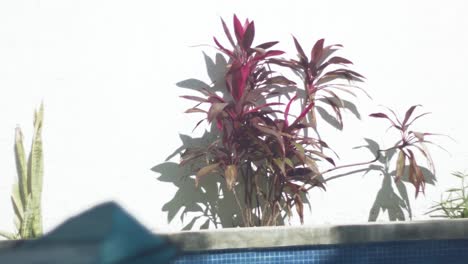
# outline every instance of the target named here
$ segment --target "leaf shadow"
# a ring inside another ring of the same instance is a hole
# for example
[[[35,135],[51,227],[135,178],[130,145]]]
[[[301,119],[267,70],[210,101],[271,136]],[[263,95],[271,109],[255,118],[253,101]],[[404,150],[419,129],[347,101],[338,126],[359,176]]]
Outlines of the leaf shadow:
[[[236,212],[236,203],[232,192],[228,191],[224,179],[215,174],[208,175],[201,180],[196,188],[195,184],[194,173],[194,168],[201,168],[205,162],[201,160],[182,166],[175,162],[166,159],[166,161],[153,167],[151,170],[161,175],[157,179],[162,182],[171,183],[178,188],[174,196],[164,204],[162,211],[167,212],[168,222],[173,221],[176,215],[180,213],[180,219],[184,224],[183,230],[190,230],[194,228],[196,223],[201,229],[206,229],[210,226],[219,227],[234,227],[239,225],[238,212]],[[182,153],[185,148],[198,147],[207,147],[217,136],[215,133],[205,132],[203,136],[195,138],[185,135],[179,135],[183,145],[168,157],[173,157]]]
[[[378,192],[369,213],[368,221],[376,221],[381,213],[387,213],[388,219],[391,221],[402,221],[406,220],[405,211],[411,221],[412,217],[412,211],[407,189],[406,183],[409,183],[408,176],[409,167],[405,165],[405,173],[400,181],[395,181],[396,174],[396,170],[390,170],[390,163],[392,158],[396,153],[396,149],[382,154],[379,158],[379,165],[370,165],[365,174],[366,174],[372,171],[377,172],[383,176],[381,187]],[[428,168],[421,167],[426,183],[429,184],[434,185],[436,181],[435,175]],[[370,152],[375,153],[380,149],[378,143],[371,139],[364,138],[368,145],[360,146],[369,150]]]
[[[191,78],[176,83],[176,87],[183,88],[198,91],[205,89],[215,92],[219,92],[223,97],[230,96],[226,89],[226,85],[224,79],[225,74],[228,63],[225,58],[220,52],[215,55],[215,59],[213,59],[203,52],[207,74],[210,79],[210,84],[197,79]],[[228,99],[227,97],[223,99]]]
[[[320,106],[316,106],[315,108],[317,112],[324,121],[333,127],[339,130],[343,130],[343,126],[336,117],[330,114],[324,107]],[[355,117],[360,120],[361,116],[355,104],[349,101],[345,100],[343,100],[339,101],[333,98],[329,98],[329,100],[333,101],[339,108],[341,112],[341,110],[345,110],[349,112],[355,116],[353,117]],[[328,105],[327,101],[324,99],[317,99],[317,101],[324,103]]]

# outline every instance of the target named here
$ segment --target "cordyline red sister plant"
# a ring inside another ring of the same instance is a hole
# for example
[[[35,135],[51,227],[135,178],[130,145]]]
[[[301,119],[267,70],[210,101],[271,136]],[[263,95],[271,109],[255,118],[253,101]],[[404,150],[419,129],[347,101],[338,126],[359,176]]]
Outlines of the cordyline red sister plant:
[[[283,223],[284,217],[291,216],[294,206],[302,223],[304,214],[303,209],[307,191],[314,187],[325,188],[324,184],[327,180],[324,176],[331,171],[348,167],[369,164],[378,160],[379,152],[373,161],[340,166],[335,166],[335,161],[326,153],[331,151],[326,143],[315,133],[317,126],[315,108],[317,103],[323,103],[332,109],[338,121],[342,125],[341,111],[344,106],[342,99],[337,93],[342,92],[354,95],[353,89],[361,89],[352,82],[362,82],[364,77],[358,73],[347,68],[352,62],[344,58],[333,55],[342,45],[325,45],[323,38],[317,41],[308,56],[295,37],[293,39],[299,59],[286,59],[278,56],[284,55],[284,51],[272,49],[278,42],[268,42],[258,45],[253,45],[255,30],[254,22],[247,20],[243,23],[234,15],[234,35],[222,19],[222,25],[229,43],[227,47],[214,38],[217,49],[228,57],[229,63],[225,74],[226,94],[222,96],[207,88],[198,89],[202,97],[189,95],[181,97],[198,102],[196,106],[187,110],[188,113],[204,113],[207,117],[200,121],[197,126],[204,120],[215,123],[220,137],[205,148],[187,148],[181,156],[181,165],[202,160],[205,165],[196,170],[196,184],[205,176],[218,174],[225,179],[228,189],[233,192],[241,210],[243,226],[276,225]],[[430,160],[428,152],[414,143],[423,143],[425,134],[408,131],[409,125],[421,115],[409,121],[415,105],[407,111],[404,122],[394,121],[381,112],[370,116],[387,118],[402,134],[402,140],[394,147],[399,149],[397,181],[402,176],[406,160],[410,162],[409,176],[418,193],[420,188],[424,188],[424,179],[413,152],[409,147],[416,147]],[[298,84],[278,73],[279,69],[288,69],[300,77],[302,83]],[[318,162],[328,162],[332,167],[324,171],[319,171]],[[282,97],[290,98],[286,104],[280,103]],[[293,108],[300,111],[295,115],[291,113]],[[239,197],[238,193],[242,193],[244,197]]]

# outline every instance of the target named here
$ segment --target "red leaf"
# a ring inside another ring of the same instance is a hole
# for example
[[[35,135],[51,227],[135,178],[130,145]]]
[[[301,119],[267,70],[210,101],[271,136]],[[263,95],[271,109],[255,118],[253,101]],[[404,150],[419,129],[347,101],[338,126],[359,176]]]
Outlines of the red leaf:
[[[211,103],[217,103],[219,102],[224,103],[225,101],[224,99],[217,95],[213,93],[208,97],[208,101]]]
[[[277,50],[272,50],[270,51],[266,51],[268,52],[261,54],[263,53],[257,53],[253,61],[256,62],[265,59],[266,57],[270,57],[284,54],[286,52]]]
[[[230,32],[224,20],[221,18],[222,25],[225,33],[229,41],[234,48],[235,46],[235,44],[233,40]]]
[[[343,74],[350,77],[347,78],[353,77],[357,77],[365,79],[366,78],[362,75],[354,71],[347,69],[339,69],[329,72],[331,74],[335,73],[339,73]]]
[[[353,64],[352,62],[346,59],[341,57],[336,56],[334,57],[333,57],[329,60],[328,61],[329,64]]]
[[[329,60],[318,67],[317,71],[322,71],[328,66],[332,64],[353,64],[352,62],[342,57],[335,56],[330,59]],[[311,64],[313,64],[315,62],[311,60]],[[317,64],[319,63],[317,62],[316,62]]]
[[[314,107],[315,103],[314,101],[310,103],[302,112],[296,119],[291,126],[294,126],[301,121],[302,121],[309,111]]]
[[[322,56],[323,50],[324,39],[320,39],[315,43],[313,48],[311,52],[311,62],[317,62],[319,61],[321,56]]]
[[[261,44],[255,47],[258,48],[265,49],[265,50],[277,44],[278,43],[279,43],[278,41],[274,41],[272,42],[268,42]]]
[[[193,128],[192,133],[193,133],[198,126],[205,120],[207,119],[204,119],[206,118],[202,119],[201,120],[197,122],[196,126]]]
[[[233,57],[233,53],[229,50],[228,50],[221,45],[217,40],[216,37],[213,37],[215,43],[221,51],[228,55],[228,56]]]
[[[207,99],[195,96],[181,96],[179,97],[183,98],[196,101],[201,102],[210,102]]]
[[[421,114],[417,116],[411,121],[406,125],[406,128],[410,126],[413,122],[422,117],[426,115],[430,114],[430,112],[426,112],[426,113]]]
[[[354,73],[347,72],[347,69],[340,69],[339,71],[335,71],[337,70],[327,72],[317,79],[316,84],[319,85],[329,82],[336,79],[345,79],[359,82],[363,82],[364,77],[360,77],[355,75],[352,74]],[[323,69],[324,68],[319,68],[319,71]],[[325,65],[327,64],[323,64],[321,67]]]
[[[339,44],[334,44],[336,45],[330,45],[323,48],[321,59],[317,61],[317,64],[321,64],[324,61],[335,52],[340,48],[343,47],[343,46]]]
[[[398,129],[402,130],[401,126],[397,125],[393,120],[389,118],[386,114],[382,113],[374,113],[369,115],[371,117],[380,118],[384,118],[388,120],[392,123],[392,125]]]
[[[304,51],[299,43],[295,37],[293,36],[294,43],[297,51],[298,51],[298,55],[302,62],[306,63],[308,60],[307,56],[306,56]]]
[[[242,25],[236,15],[234,15],[233,20],[235,32],[236,37],[239,44],[242,42],[243,37],[244,33],[244,29]]]
[[[197,108],[191,108],[189,109],[188,109],[184,112],[187,113],[207,113],[207,111]]]
[[[221,120],[219,119],[217,119],[216,125],[219,131],[220,129],[220,132],[223,128],[223,125]]]
[[[410,162],[410,169],[409,180],[416,188],[415,195],[416,199],[418,195],[420,191],[421,190],[424,194],[425,182],[424,176],[422,172],[416,161],[415,157],[413,153],[410,149],[407,149],[408,152],[410,156],[409,158]]]
[[[406,127],[405,126],[411,116],[413,112],[417,106],[422,106],[420,105],[414,105],[410,107],[406,112],[405,117],[402,123],[402,127]]]
[[[276,50],[270,50],[272,51],[268,51],[265,53],[265,57],[268,57],[281,55],[285,53],[284,51]]]
[[[369,116],[377,118],[385,118],[390,120],[390,119],[386,114],[382,113],[373,113],[369,115]]]
[[[254,38],[255,32],[254,22],[252,21],[247,27],[244,33],[242,41],[242,45],[244,48],[245,49],[249,49],[252,44]]]
[[[292,103],[297,97],[297,95],[295,95],[288,103],[285,110],[284,114],[284,118],[286,127],[288,127],[289,126],[288,119],[290,107]]]
[[[271,102],[273,103],[269,103],[263,104],[259,106],[249,110],[244,113],[245,114],[256,112],[257,112],[261,109],[269,106],[278,105],[283,105],[283,103],[275,102]]]

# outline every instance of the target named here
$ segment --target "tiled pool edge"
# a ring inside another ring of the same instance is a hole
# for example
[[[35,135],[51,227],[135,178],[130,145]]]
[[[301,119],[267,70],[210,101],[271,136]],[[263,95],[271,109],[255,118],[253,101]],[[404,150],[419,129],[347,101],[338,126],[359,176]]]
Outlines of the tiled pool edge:
[[[329,225],[286,227],[229,228],[219,230],[187,231],[167,234],[169,239],[179,244],[183,251],[201,251],[250,248],[267,248],[296,246],[342,244],[416,240],[468,239],[468,219],[454,219],[452,220],[438,220],[384,223],[371,223],[340,225]]]

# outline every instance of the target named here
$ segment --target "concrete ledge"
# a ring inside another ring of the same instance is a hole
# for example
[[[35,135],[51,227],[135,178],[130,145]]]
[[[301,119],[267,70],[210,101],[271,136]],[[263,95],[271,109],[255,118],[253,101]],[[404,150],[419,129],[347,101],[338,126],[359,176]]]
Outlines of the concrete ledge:
[[[19,245],[19,244],[23,242],[19,240],[1,240],[0,243],[0,250],[4,249],[8,249],[13,248]]]
[[[310,245],[345,244],[375,242],[414,240],[462,239],[468,239],[468,219],[456,219],[452,220],[440,220],[420,221],[389,223],[369,223],[361,224],[339,225],[303,226],[297,227],[266,227],[244,228],[232,228],[210,231],[187,231],[168,234],[169,238],[180,245],[184,251],[195,251],[250,248],[261,248]]]
[[[468,219],[455,219],[451,220],[441,220],[383,223],[370,223],[343,225],[329,225],[307,226],[281,227],[228,228],[218,230],[188,231],[161,234],[178,244],[185,251],[197,251],[250,248],[263,248],[312,245],[347,244],[374,242],[419,240],[462,239],[468,239]],[[13,248],[23,241],[18,241],[0,241],[0,250],[4,249]]]

